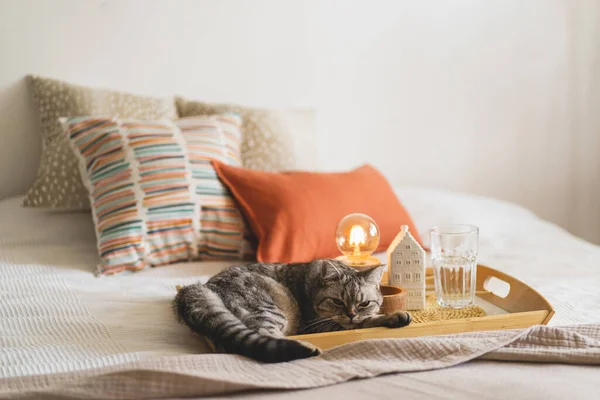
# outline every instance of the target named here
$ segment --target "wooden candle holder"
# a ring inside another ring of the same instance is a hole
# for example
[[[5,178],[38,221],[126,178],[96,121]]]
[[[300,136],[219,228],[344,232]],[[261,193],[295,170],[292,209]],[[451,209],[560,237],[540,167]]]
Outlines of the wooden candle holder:
[[[382,285],[381,290],[383,297],[383,302],[381,307],[380,312],[384,314],[390,314],[399,311],[404,310],[406,303],[407,292],[401,288],[394,286]]]

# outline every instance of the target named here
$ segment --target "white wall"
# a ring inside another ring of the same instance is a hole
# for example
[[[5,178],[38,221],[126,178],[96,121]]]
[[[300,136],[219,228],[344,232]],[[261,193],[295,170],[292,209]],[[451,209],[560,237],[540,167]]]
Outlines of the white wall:
[[[593,0],[384,1],[240,0],[111,1],[87,0],[0,0],[0,168],[36,161],[40,150],[35,123],[26,111],[29,101],[20,78],[31,72],[85,84],[117,88],[148,94],[176,93],[203,99],[261,105],[317,107],[319,112],[318,161],[322,169],[345,169],[369,161],[383,170],[392,183],[433,186],[493,196],[519,203],[587,238],[600,243],[600,121],[597,110],[600,103],[600,4]],[[23,177],[0,172],[0,185],[16,193],[24,191],[35,175],[28,169]],[[6,139],[18,135],[18,141]]]
[[[328,53],[334,54],[329,68],[318,75],[323,93],[321,127],[330,129],[319,136],[322,167],[333,169],[371,162],[383,170],[394,184],[425,185],[491,196],[515,202],[589,240],[600,243],[600,68],[600,2],[593,0],[506,0],[472,1],[427,1],[345,2],[323,7],[325,19],[337,13],[336,23],[321,24],[331,30]],[[345,136],[330,134],[334,127]]]

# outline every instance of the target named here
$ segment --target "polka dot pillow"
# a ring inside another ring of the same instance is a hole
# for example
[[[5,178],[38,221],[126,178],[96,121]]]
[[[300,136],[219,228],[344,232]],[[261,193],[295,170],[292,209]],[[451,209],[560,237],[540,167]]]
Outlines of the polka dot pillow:
[[[176,122],[165,120],[136,120],[90,117],[74,117],[62,119],[66,138],[77,156],[89,197],[97,233],[98,248],[101,260],[98,270],[99,274],[112,274],[127,270],[138,270],[148,266],[158,266],[188,260],[230,260],[251,259],[253,253],[252,236],[231,194],[218,178],[210,160],[217,160],[230,165],[240,165],[240,117],[235,114],[223,114],[182,119]]]
[[[22,204],[26,207],[43,207],[65,209],[89,209],[88,195],[83,185],[77,165],[77,160],[71,149],[58,121],[59,117],[94,115],[117,116],[123,118],[146,119],[176,119],[176,110],[173,98],[154,98],[135,95],[116,91],[97,89],[76,85],[61,81],[32,75],[28,77],[29,87],[39,114],[43,147],[37,178],[26,194]]]

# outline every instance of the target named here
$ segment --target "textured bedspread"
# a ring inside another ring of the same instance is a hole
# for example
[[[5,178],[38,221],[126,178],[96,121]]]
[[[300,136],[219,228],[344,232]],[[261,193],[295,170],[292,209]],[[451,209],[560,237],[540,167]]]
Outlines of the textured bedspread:
[[[53,388],[57,390],[77,390],[82,384],[91,389],[110,381],[115,389],[129,390],[129,378],[139,393],[146,389],[163,393],[171,386],[162,383],[173,382],[173,390],[230,391],[260,386],[298,388],[320,386],[319,393],[337,394],[356,386],[352,382],[330,388],[321,385],[388,372],[440,367],[439,356],[420,366],[402,358],[404,342],[366,342],[332,350],[320,359],[288,364],[284,374],[279,377],[281,367],[261,366],[238,357],[221,355],[202,355],[208,348],[186,328],[177,324],[169,305],[176,292],[176,286],[207,279],[230,264],[216,262],[186,263],[111,277],[94,277],[93,272],[98,261],[91,218],[87,213],[61,213],[19,208],[19,199],[0,200],[0,380],[0,391],[12,388]],[[425,238],[428,227],[440,223],[472,223],[481,228],[479,261],[514,276],[535,288],[553,304],[557,313],[550,322],[552,327],[580,324],[600,324],[600,248],[586,242],[516,206],[495,200],[422,189],[403,189],[399,194]],[[492,359],[531,356],[521,352],[522,341],[495,351],[518,333],[504,333],[491,337],[476,335],[444,342],[437,338],[422,339],[441,348],[453,349],[453,362],[462,362],[485,353]],[[520,364],[493,362],[484,378],[489,398],[498,388],[499,383],[489,377],[497,374],[514,383],[525,368],[539,379],[543,379],[542,369]],[[588,367],[563,365],[560,374],[571,377],[568,383],[559,379],[547,381],[548,395],[562,393],[567,383],[583,388]],[[378,395],[376,381],[387,382],[381,389],[385,394],[410,377],[412,386],[421,384],[418,376],[434,371],[370,379],[369,396]],[[573,328],[573,343],[581,344],[594,358],[598,337],[595,328]],[[469,381],[456,378],[453,368],[436,371],[438,379],[446,380],[449,389],[468,392]],[[564,357],[556,348],[573,350],[545,336],[552,361]],[[381,353],[379,343],[394,348],[397,353]],[[472,369],[473,363],[488,365],[489,361],[473,361],[457,368]],[[468,343],[474,336],[481,347],[474,348]],[[68,379],[68,386],[56,386],[59,379]],[[293,380],[284,379],[289,373],[301,374]],[[411,391],[412,395],[428,393],[429,389]],[[331,365],[335,366],[326,374],[319,371]],[[247,370],[249,375],[236,373],[241,369]],[[541,359],[542,353],[536,352],[536,361]],[[124,373],[122,368],[139,370]],[[89,378],[102,373],[102,378]]]
[[[185,397],[229,394],[246,390],[273,389],[298,389],[325,386],[359,378],[366,378],[396,372],[412,372],[446,368],[477,359],[529,362],[560,363],[584,365],[600,365],[600,325],[580,325],[562,328],[539,326],[520,331],[499,331],[432,337],[375,340],[353,343],[326,351],[321,357],[277,364],[262,364],[238,356],[214,354],[178,356],[142,361],[131,364],[70,373],[0,380],[0,396],[17,395],[27,398],[81,397],[99,399],[135,399]],[[579,381],[580,393],[595,398],[600,394],[600,381]],[[578,397],[578,393],[572,393],[572,398]]]

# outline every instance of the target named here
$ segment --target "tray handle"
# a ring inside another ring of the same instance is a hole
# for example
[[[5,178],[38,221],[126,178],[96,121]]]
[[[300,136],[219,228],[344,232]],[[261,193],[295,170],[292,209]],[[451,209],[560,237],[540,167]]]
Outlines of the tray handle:
[[[550,303],[538,292],[521,281],[507,274],[483,265],[478,265],[476,287],[477,295],[481,298],[511,313],[523,312],[541,310],[545,310],[549,311],[546,323],[554,313],[554,311]],[[485,288],[492,278],[497,279],[509,285],[510,289],[505,297],[498,296]]]

